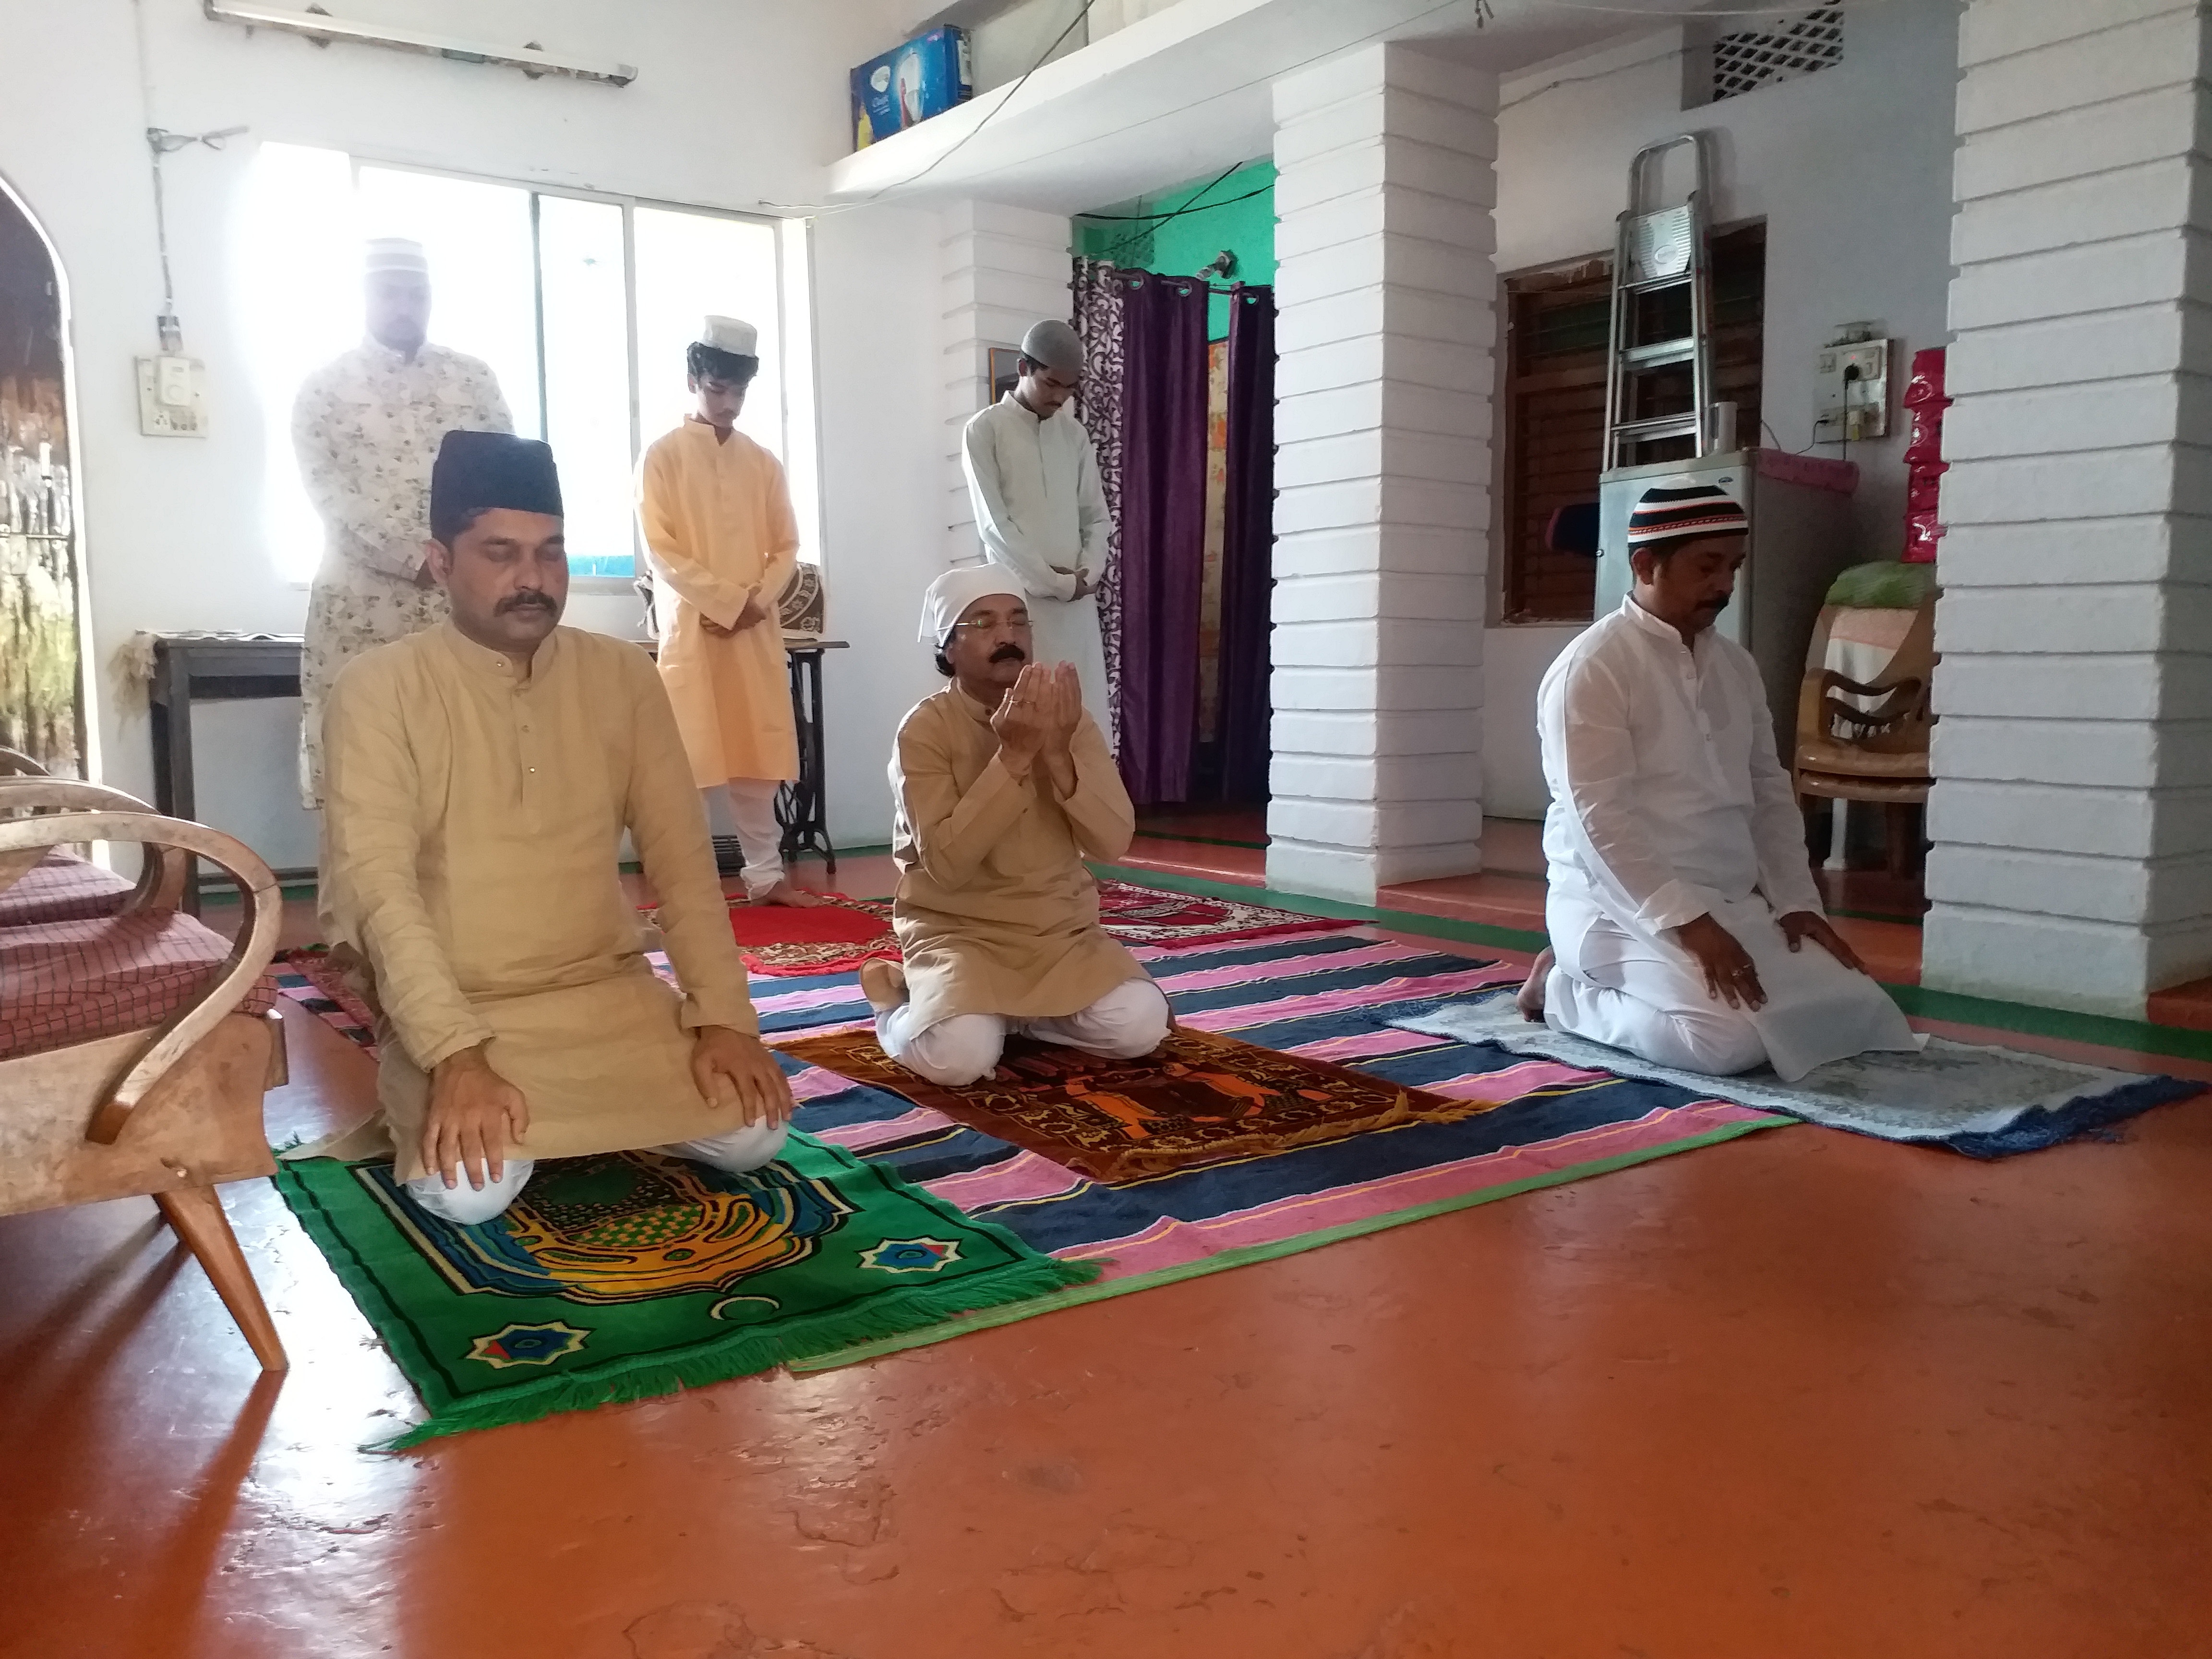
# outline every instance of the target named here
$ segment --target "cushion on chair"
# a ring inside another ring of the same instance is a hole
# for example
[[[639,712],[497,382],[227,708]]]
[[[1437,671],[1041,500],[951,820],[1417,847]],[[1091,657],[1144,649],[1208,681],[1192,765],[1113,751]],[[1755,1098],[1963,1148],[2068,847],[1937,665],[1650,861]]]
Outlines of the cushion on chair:
[[[225,969],[229,943],[194,918],[176,911],[153,910],[103,917],[0,927],[0,1060],[156,1026],[191,1003]],[[247,993],[236,1012],[259,1014],[276,1006],[275,980],[265,975]]]
[[[1849,567],[1836,576],[1823,602],[1826,605],[1870,609],[1917,610],[1937,590],[1935,568],[1925,563],[1883,561]]]
[[[0,894],[0,928],[48,922],[95,920],[113,915],[133,889],[132,883],[66,849],[52,848],[44,859]]]

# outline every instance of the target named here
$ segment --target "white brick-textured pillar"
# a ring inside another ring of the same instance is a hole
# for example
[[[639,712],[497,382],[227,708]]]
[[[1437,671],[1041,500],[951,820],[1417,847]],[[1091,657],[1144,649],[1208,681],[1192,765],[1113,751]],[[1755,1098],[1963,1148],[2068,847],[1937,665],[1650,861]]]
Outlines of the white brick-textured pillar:
[[[962,201],[943,211],[944,379],[945,556],[948,563],[981,556],[961,462],[960,436],[967,422],[989,401],[988,359],[990,347],[1018,345],[1029,327],[1045,317],[1066,319],[1072,312],[1070,224],[1065,217],[983,202]]]
[[[2206,21],[2188,0],[1972,0],[1962,21],[1948,384],[1957,404],[1947,416],[1939,667],[1923,979],[1934,987],[2139,1016],[2149,991],[2212,972],[2212,243]]]
[[[1269,882],[1279,889],[1370,900],[1378,886],[1480,868],[1481,648],[1488,529],[1494,296],[1495,80],[1395,44],[1363,47],[1275,83],[1279,347]]]

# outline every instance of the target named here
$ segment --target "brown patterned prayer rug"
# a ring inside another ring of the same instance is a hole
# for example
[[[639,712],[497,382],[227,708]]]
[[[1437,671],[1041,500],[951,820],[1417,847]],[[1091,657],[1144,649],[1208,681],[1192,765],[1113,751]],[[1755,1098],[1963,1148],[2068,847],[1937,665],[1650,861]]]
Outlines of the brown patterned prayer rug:
[[[1490,1109],[1490,1103],[1437,1096],[1368,1073],[1257,1047],[1209,1032],[1178,1027],[1158,1051],[1133,1060],[1117,1060],[1020,1037],[1012,1039],[994,1074],[965,1088],[940,1087],[890,1060],[865,1027],[775,1042],[775,1047],[834,1073],[884,1089],[1100,1182],[1122,1181],[1234,1158],[1250,1158],[1416,1121],[1450,1121]]]

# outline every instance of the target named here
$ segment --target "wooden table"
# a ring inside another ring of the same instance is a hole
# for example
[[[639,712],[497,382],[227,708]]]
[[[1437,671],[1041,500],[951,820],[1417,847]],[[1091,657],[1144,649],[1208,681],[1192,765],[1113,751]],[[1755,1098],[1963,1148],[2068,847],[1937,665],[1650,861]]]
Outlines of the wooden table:
[[[192,821],[197,814],[191,713],[195,700],[238,700],[299,696],[302,635],[179,633],[154,635],[154,672],[149,691],[156,808],[166,816]],[[824,652],[848,647],[845,641],[786,635],[791,696],[797,729],[800,777],[778,792],[777,809],[783,857],[789,861],[802,851],[819,851],[834,875],[836,856],[826,827],[821,667]],[[185,908],[198,911],[197,881],[186,882]]]
[[[242,700],[299,696],[302,635],[178,634],[154,635],[154,675],[149,690],[156,809],[165,816],[194,822],[197,811],[191,713],[195,700]],[[187,912],[199,911],[196,860],[185,887],[183,902]],[[279,876],[313,872],[278,872]]]

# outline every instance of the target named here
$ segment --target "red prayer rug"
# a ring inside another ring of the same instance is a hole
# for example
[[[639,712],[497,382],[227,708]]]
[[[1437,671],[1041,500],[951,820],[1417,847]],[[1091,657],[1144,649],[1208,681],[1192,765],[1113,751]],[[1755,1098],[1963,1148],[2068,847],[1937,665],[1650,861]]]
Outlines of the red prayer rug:
[[[760,904],[738,898],[730,905],[730,923],[749,969],[755,974],[787,977],[848,972],[876,957],[896,960],[900,953],[890,928],[889,900],[853,899],[841,894],[824,894],[825,904],[810,908]]]
[[[1448,1122],[1488,1110],[1494,1103],[1432,1094],[1325,1061],[1262,1048],[1224,1036],[1184,1027],[1152,1054],[1123,1061],[1024,1038],[1011,1039],[997,1071],[974,1085],[954,1088],[932,1084],[889,1059],[868,1029],[849,1029],[774,1043],[785,1052],[846,1079],[893,1091],[911,1102],[1099,1182],[1127,1181],[1233,1158],[1268,1156],[1300,1146],[1418,1122]]]
[[[733,900],[730,910],[732,929],[752,973],[781,978],[850,972],[869,959],[898,959],[899,951],[890,929],[890,901],[824,893],[828,904],[803,909]],[[1356,921],[1313,916],[1243,901],[1183,895],[1116,881],[1097,884],[1102,925],[1124,945],[1191,946],[1343,930],[1360,925]]]

